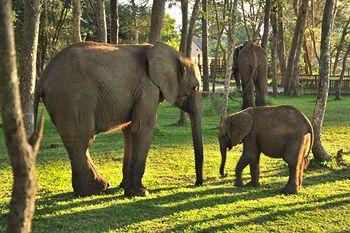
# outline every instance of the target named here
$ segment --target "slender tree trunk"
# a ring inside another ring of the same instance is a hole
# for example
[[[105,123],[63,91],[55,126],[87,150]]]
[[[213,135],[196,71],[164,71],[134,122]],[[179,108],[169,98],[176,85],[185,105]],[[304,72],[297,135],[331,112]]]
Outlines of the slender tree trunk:
[[[323,122],[328,97],[329,87],[330,65],[330,46],[331,28],[333,17],[334,0],[326,0],[324,10],[322,24],[321,42],[320,51],[319,77],[319,82],[317,98],[315,107],[313,115],[312,124],[314,128],[315,138],[314,146],[312,150],[314,156],[317,160],[322,161],[330,160],[331,158],[323,147],[321,137],[321,130]]]
[[[286,63],[285,50],[284,33],[283,14],[283,8],[281,0],[277,0],[277,17],[278,21],[277,41],[278,39],[277,48],[276,46],[278,56],[280,71],[282,75],[282,76],[285,80],[286,70]]]
[[[343,29],[341,37],[337,47],[337,51],[334,60],[332,72],[332,75],[336,75],[336,73],[338,65],[340,54],[342,50],[342,48],[345,38],[348,33],[348,27],[350,23],[350,15],[348,19],[348,20]]]
[[[277,96],[278,95],[277,86],[277,74],[278,76],[277,67],[277,63],[276,65],[277,57],[277,51],[278,35],[277,18],[276,14],[277,12],[277,8],[274,6],[272,9],[270,17],[271,18],[272,34],[271,43],[270,41],[271,47],[271,58],[272,76],[273,96]]]
[[[294,69],[292,82],[291,89],[292,87],[292,92],[294,97],[298,97],[300,94],[300,85],[299,81],[300,67],[299,62],[300,58],[301,46],[303,38],[302,36],[300,37],[299,38],[298,44],[297,46],[296,53],[294,61]]]
[[[342,99],[341,98],[342,84],[344,75],[346,70],[347,64],[347,59],[350,53],[350,42],[349,42],[347,50],[345,54],[344,55],[342,63],[342,68],[339,80],[337,84],[337,88],[336,95],[335,99],[338,100]]]
[[[115,44],[119,44],[119,19],[118,0],[110,0],[110,19],[111,17],[110,24],[110,43]]]
[[[226,58],[225,66],[226,64],[225,71],[225,75],[224,92],[221,110],[221,121],[227,114],[228,105],[229,87],[229,82],[231,77],[232,71],[233,59],[233,55],[235,44],[234,35],[235,35],[237,16],[237,10],[238,0],[233,0],[233,2],[230,2],[229,6],[230,8],[228,12],[228,18],[229,16],[228,25],[228,33],[227,31],[228,43],[227,50],[225,60]]]
[[[31,232],[31,224],[35,208],[36,181],[35,168],[35,157],[38,150],[42,135],[42,128],[43,122],[41,119],[41,126],[39,135],[36,135],[37,140],[31,137],[34,147],[31,146],[28,142],[23,120],[21,105],[19,94],[14,37],[14,33],[12,19],[12,10],[11,1],[1,0],[0,6],[0,74],[1,111],[3,122],[2,127],[3,127],[7,149],[14,177],[13,186],[7,225],[7,232]],[[32,9],[39,9],[34,7]]]
[[[269,23],[271,7],[271,3],[270,0],[265,0],[264,15],[264,28],[263,35],[262,39],[261,46],[262,47],[266,50],[268,40],[269,28]]]
[[[180,46],[180,52],[184,55],[186,55],[186,47],[188,32],[188,0],[181,0],[182,21],[181,37]],[[178,122],[179,125],[183,125],[185,123],[186,119],[186,114],[185,112],[181,110],[180,115]]]
[[[76,43],[81,42],[80,22],[81,14],[81,5],[80,0],[74,0],[72,1],[73,13],[73,33],[73,42]]]
[[[297,18],[296,25],[295,27],[291,45],[288,60],[287,67],[285,76],[284,91],[285,94],[290,94],[291,86],[294,73],[294,67],[296,55],[298,52],[298,47],[300,40],[299,38],[302,37],[304,31],[304,27],[307,13],[308,5],[308,0],[302,0],[302,2],[299,10],[299,14]]]
[[[207,8],[208,4],[207,0],[202,0],[202,55],[203,63],[202,61],[203,74],[203,91],[208,92],[209,92],[209,73],[208,54],[208,12]]]
[[[107,28],[106,21],[105,4],[105,0],[98,0],[99,20],[98,19],[99,25],[99,32],[100,42],[105,43],[107,43]]]
[[[305,73],[308,74],[312,75],[313,71],[312,73],[312,64],[311,59],[312,55],[312,51],[310,52],[306,37],[304,37],[303,42],[303,47],[305,55],[304,56],[305,64],[306,68],[305,69]]]
[[[151,25],[149,37],[149,42],[152,43],[159,41],[161,41],[163,24],[165,11],[165,0],[153,0],[152,10]]]
[[[191,16],[188,29],[186,47],[186,56],[189,58],[191,58],[192,43],[194,30],[195,24],[198,17],[200,0],[196,0],[194,4],[193,10]]]
[[[41,5],[40,0],[28,0],[24,2],[24,19],[21,50],[22,52],[20,58],[20,89],[22,105],[24,117],[24,122],[26,130],[27,136],[33,135],[34,130],[34,113],[33,111],[34,95],[36,80],[36,63],[37,57],[38,37],[39,31],[40,9]]]

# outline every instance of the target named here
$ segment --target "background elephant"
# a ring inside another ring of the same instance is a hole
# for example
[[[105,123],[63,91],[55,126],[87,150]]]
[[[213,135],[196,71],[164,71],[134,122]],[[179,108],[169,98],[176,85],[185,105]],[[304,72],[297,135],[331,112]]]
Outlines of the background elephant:
[[[89,155],[89,147],[94,140],[96,134],[123,128],[124,140],[124,151],[123,178],[121,185],[125,190],[126,196],[145,196],[148,192],[141,180],[144,174],[146,159],[156,124],[156,113],[158,105],[164,98],[172,104],[187,112],[190,116],[195,156],[196,185],[202,185],[203,149],[201,131],[201,97],[199,93],[200,74],[197,66],[182,56],[174,49],[161,43],[142,45],[123,45],[119,46],[90,42],[85,42],[70,46],[64,49],[54,57],[43,73],[36,95],[36,113],[38,100],[41,96],[52,121],[55,125],[68,152],[71,163],[72,173],[72,184],[75,193],[79,195],[89,195],[98,193],[110,185],[98,174]]]
[[[243,95],[243,102],[242,109],[249,107],[258,106],[262,106],[266,105],[267,91],[267,59],[265,50],[260,46],[252,42],[247,42],[242,45],[238,47],[234,50],[233,61],[233,75],[236,81],[240,79],[242,87]],[[255,90],[255,104],[254,101],[254,88]]]
[[[235,185],[239,186],[243,185],[241,174],[244,168],[249,164],[250,168],[251,180],[247,185],[259,186],[259,162],[261,153],[273,158],[282,158],[288,164],[289,170],[289,179],[287,184],[282,191],[288,193],[296,193],[302,182],[303,171],[308,166],[308,155],[313,144],[313,129],[311,124],[305,115],[295,108],[287,105],[282,105],[273,107],[260,107],[250,108],[229,116],[223,120],[220,127],[219,138],[220,148],[222,159],[220,170],[220,174],[224,177],[224,170],[226,159],[227,147],[230,151],[234,146],[243,142],[243,153],[236,166],[236,176]],[[309,141],[309,132],[311,136],[310,148],[308,150],[307,145]]]

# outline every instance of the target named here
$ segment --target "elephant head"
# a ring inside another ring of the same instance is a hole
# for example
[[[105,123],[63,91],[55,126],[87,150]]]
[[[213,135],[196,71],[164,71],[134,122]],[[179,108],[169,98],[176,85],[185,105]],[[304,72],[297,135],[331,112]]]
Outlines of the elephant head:
[[[227,149],[231,150],[233,146],[239,145],[243,141],[245,137],[251,133],[253,126],[253,118],[247,111],[242,111],[235,114],[233,114],[228,117],[223,119],[221,123],[218,137],[220,146],[220,150],[222,159],[220,169],[220,174],[224,177],[224,169],[226,161],[226,157]]]
[[[157,43],[152,47],[150,48],[147,54],[149,76],[152,82],[159,87],[162,94],[167,101],[185,111],[189,114],[191,125],[195,158],[195,165],[197,178],[196,185],[202,185],[203,180],[202,176],[203,162],[203,150],[201,130],[201,96],[199,92],[200,84],[200,73],[198,67],[192,62],[186,58],[182,57],[176,50],[162,43]]]

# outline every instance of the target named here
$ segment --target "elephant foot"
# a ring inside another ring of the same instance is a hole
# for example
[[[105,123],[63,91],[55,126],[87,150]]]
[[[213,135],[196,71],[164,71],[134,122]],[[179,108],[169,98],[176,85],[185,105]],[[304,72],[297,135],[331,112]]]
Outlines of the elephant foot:
[[[127,181],[124,179],[123,179],[120,184],[119,187],[120,188],[124,189],[124,191],[127,187]]]
[[[196,180],[195,185],[196,186],[202,186],[203,185],[203,181],[201,178],[200,180]]]
[[[294,185],[288,185],[288,184],[282,189],[282,193],[287,194],[297,194],[298,192],[298,188]]]
[[[246,186],[255,187],[259,187],[260,186],[260,182],[251,180],[251,181],[246,184]]]
[[[86,179],[81,179],[77,183],[77,179],[73,177],[73,185],[74,193],[79,196],[88,196],[92,195],[99,194],[105,189],[109,187],[110,185],[108,182],[99,175],[98,175],[94,178]]]
[[[238,187],[242,187],[243,185],[243,184],[242,180],[238,180],[236,179],[234,183],[235,186]]]
[[[145,197],[149,195],[149,191],[143,186],[134,188],[132,187],[125,189],[124,194],[125,196],[130,197],[136,197],[134,196],[141,197]]]

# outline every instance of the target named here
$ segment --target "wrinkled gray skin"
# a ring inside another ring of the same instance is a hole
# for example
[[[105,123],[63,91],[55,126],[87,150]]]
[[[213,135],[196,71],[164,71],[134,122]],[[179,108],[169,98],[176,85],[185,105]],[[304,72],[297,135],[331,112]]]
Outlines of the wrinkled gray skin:
[[[146,159],[156,124],[156,112],[159,103],[165,99],[172,104],[187,112],[190,117],[195,155],[196,185],[202,185],[203,148],[201,134],[201,98],[199,93],[200,75],[197,66],[183,57],[171,47],[161,43],[153,45],[128,45],[116,46],[105,44],[89,42],[84,42],[66,48],[56,55],[46,68],[40,81],[36,96],[36,108],[38,97],[42,97],[45,106],[68,152],[71,163],[72,173],[72,183],[75,194],[85,196],[99,193],[104,189],[109,186],[108,182],[98,174],[89,155],[89,148],[97,133],[123,129],[124,141],[123,179],[120,186],[125,189],[125,196],[146,196],[148,192],[141,180],[144,174]]]
[[[243,93],[243,101],[242,110],[249,107],[260,106],[266,106],[266,99],[268,94],[267,89],[267,59],[265,50],[260,46],[252,42],[247,42],[242,45],[238,47],[234,50],[233,59],[233,75],[236,81],[241,80],[242,89]],[[254,100],[254,88],[255,90],[255,103]]]
[[[246,185],[259,186],[259,175],[260,171],[259,167],[260,155],[262,153],[273,158],[281,158],[288,164],[289,170],[289,179],[287,185],[281,190],[285,193],[297,193],[298,187],[302,185],[303,171],[308,167],[308,155],[313,144],[313,129],[311,124],[304,114],[292,106],[285,105],[270,107],[266,106],[262,107],[252,107],[224,118],[221,124],[218,136],[222,158],[220,173],[223,177],[227,150],[231,150],[233,146],[235,146],[243,142],[243,152],[236,166],[236,176],[235,185],[239,187],[243,185],[242,178],[242,171],[248,165],[250,165],[251,181]],[[311,141],[309,150],[307,146],[309,140],[309,133],[311,137]]]

